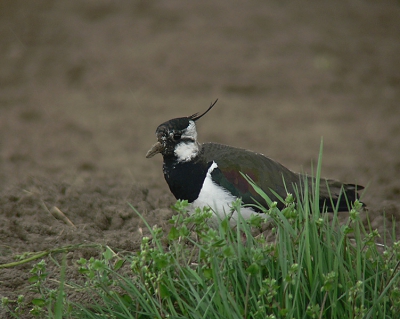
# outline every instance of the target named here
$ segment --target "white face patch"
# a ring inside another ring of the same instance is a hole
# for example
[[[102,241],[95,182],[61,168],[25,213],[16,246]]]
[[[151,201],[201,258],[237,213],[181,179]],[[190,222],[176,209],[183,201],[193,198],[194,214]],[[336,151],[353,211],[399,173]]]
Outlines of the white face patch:
[[[232,202],[236,200],[237,198],[217,184],[212,180],[211,173],[218,166],[214,161],[208,171],[198,198],[192,203],[193,208],[197,207],[202,208],[209,205],[216,215],[217,213],[221,219],[225,218],[227,216],[231,216],[231,224],[235,226],[238,215],[236,211],[231,215]],[[252,208],[248,207],[242,207],[240,211],[241,214],[244,219],[248,219],[251,215],[256,213]]]
[[[197,133],[196,126],[194,121],[190,120],[189,122],[189,126],[182,132],[182,137],[180,138],[184,138],[191,139],[195,142],[197,141]]]
[[[190,120],[189,125],[182,133],[181,138],[182,142],[181,142],[175,146],[174,153],[178,160],[178,162],[185,162],[189,161],[195,157],[196,157],[199,151],[199,146],[197,142],[197,135],[196,126],[194,121]]]
[[[175,146],[175,148],[174,153],[177,158],[178,162],[185,162],[189,161],[195,157],[196,157],[199,151],[199,146],[197,142],[187,141],[188,142],[183,141]]]

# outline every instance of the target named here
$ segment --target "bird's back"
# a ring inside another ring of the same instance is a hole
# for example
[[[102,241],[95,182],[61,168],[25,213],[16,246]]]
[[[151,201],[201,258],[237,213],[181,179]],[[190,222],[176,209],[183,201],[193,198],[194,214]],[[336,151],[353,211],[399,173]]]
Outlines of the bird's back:
[[[295,194],[295,188],[302,192],[306,179],[311,194],[315,180],[307,176],[293,172],[279,163],[259,153],[215,143],[206,143],[202,145],[201,152],[207,162],[214,161],[218,166],[219,170],[213,171],[212,176],[215,182],[222,186],[236,196],[241,198],[245,204],[253,204],[255,200],[263,205],[267,204],[259,194],[257,194],[251,186],[240,173],[247,175],[269,196],[271,200],[278,202],[278,208],[283,206],[273,192],[277,193],[283,199],[290,193]],[[333,180],[327,180],[322,178],[320,181],[320,204],[321,208],[325,204],[329,211],[332,211],[331,197],[335,206],[339,200],[339,210],[348,210],[346,198],[352,203],[357,197],[357,191],[363,189],[363,187],[350,184],[346,184]],[[343,191],[347,196],[343,196]]]

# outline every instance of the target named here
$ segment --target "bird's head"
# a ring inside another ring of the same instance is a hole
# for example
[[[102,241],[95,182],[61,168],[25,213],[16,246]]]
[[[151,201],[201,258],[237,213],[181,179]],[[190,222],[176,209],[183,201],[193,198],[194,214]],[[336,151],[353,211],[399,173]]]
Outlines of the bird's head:
[[[188,161],[197,155],[199,148],[197,140],[197,134],[195,122],[203,116],[216,104],[217,100],[204,112],[200,115],[196,113],[190,116],[172,119],[161,124],[157,127],[156,132],[157,141],[147,153],[145,158],[150,158],[160,152],[165,157],[176,157],[179,162]]]

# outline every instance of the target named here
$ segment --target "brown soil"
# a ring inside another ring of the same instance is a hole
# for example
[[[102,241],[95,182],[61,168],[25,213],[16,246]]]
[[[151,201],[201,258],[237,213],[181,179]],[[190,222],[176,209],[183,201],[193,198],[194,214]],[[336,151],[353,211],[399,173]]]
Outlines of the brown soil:
[[[296,171],[310,171],[310,162],[316,163],[321,136],[324,142],[323,176],[368,186],[363,198],[369,209],[372,227],[382,229],[384,223],[400,217],[400,8],[399,1],[308,1],[305,5],[295,1],[252,1],[240,4],[227,1],[92,1],[88,0],[52,1],[13,1],[0,2],[0,263],[12,262],[14,255],[81,243],[102,243],[116,249],[135,250],[145,227],[128,203],[137,208],[150,224],[163,226],[172,214],[170,206],[174,201],[162,176],[161,157],[146,160],[144,154],[155,141],[154,131],[158,124],[173,117],[186,116],[206,109],[211,101],[219,98],[218,104],[198,125],[200,140],[219,142],[264,153]],[[0,295],[12,298],[19,294],[29,295],[27,280],[32,263],[0,271]],[[62,211],[76,227],[54,218],[50,211],[54,206]],[[89,256],[91,251],[82,251],[78,254]]]

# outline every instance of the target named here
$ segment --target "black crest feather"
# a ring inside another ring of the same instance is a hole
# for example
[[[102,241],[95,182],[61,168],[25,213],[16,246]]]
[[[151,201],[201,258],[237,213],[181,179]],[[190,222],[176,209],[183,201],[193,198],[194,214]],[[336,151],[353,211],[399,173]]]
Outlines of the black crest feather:
[[[196,113],[188,117],[188,119],[195,121],[196,121],[202,117],[211,110],[216,103],[217,103],[218,99],[216,99],[214,103],[211,103],[210,107],[203,113],[201,115],[197,115],[200,113]]]

